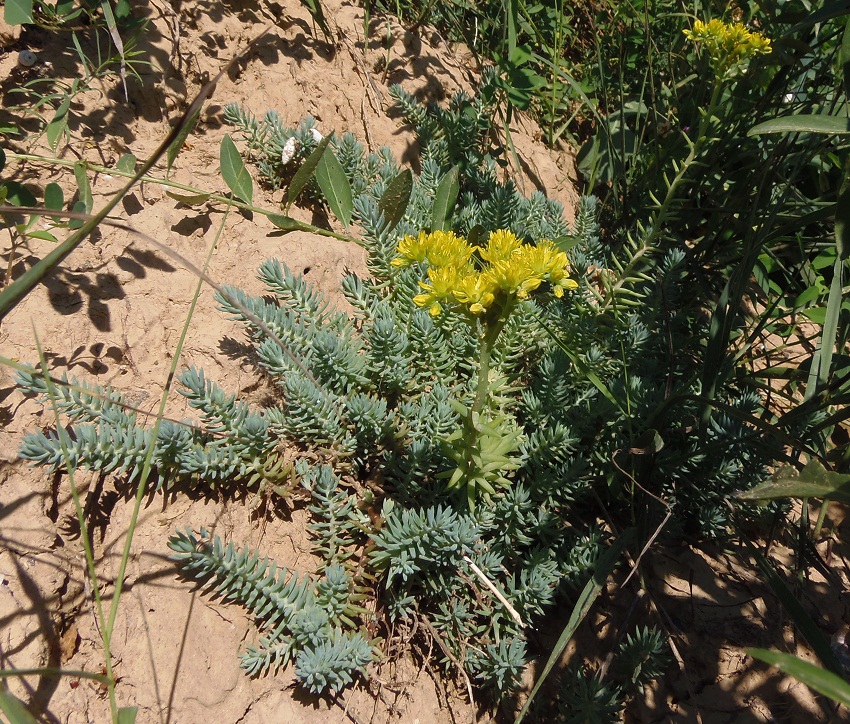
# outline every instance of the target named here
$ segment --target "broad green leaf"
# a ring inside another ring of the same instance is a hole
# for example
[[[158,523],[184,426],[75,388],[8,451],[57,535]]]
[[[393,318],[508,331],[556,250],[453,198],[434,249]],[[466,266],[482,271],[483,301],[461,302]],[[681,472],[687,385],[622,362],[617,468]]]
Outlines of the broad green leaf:
[[[825,324],[827,308],[822,306],[820,307],[814,307],[800,311],[801,314],[816,324],[821,325]]]
[[[220,148],[220,166],[222,175],[231,192],[239,199],[248,204],[253,204],[253,183],[239,152],[230,136],[226,134],[222,140]]]
[[[552,239],[553,244],[562,252],[567,252],[579,244],[581,240],[579,237],[568,235],[563,236]]]
[[[69,229],[79,229],[83,226],[85,222],[80,219],[71,219],[68,223]],[[73,204],[72,210],[76,213],[87,213],[86,211],[84,202],[78,201]]]
[[[269,214],[268,217],[271,222],[278,228],[286,232],[299,231],[308,231],[311,229],[310,225],[303,222],[298,221],[287,216],[274,214]]]
[[[210,198],[210,193],[190,194],[183,194],[169,190],[167,190],[165,195],[179,202],[190,206],[202,204]]]
[[[79,193],[79,201],[83,206],[82,211],[87,214],[91,213],[93,206],[93,199],[92,192],[84,164],[80,162],[74,165],[74,174],[77,182]]]
[[[541,686],[557,663],[570,640],[606,584],[609,576],[614,569],[626,544],[631,537],[631,530],[626,530],[599,559],[595,564],[593,576],[583,589],[573,609],[570,617],[531,692],[522,709],[515,720],[515,724],[521,724]]]
[[[186,139],[192,132],[200,115],[201,107],[197,107],[199,108],[189,117],[181,121],[183,123],[178,134],[168,148],[166,154],[166,166],[167,172],[171,170],[172,166],[184,144]]]
[[[758,501],[782,498],[805,498],[832,499],[850,502],[850,475],[827,471],[818,460],[812,460],[799,472],[791,468],[782,468],[767,482],[758,485],[737,495],[740,500]]]
[[[407,169],[398,174],[388,185],[379,203],[378,207],[388,225],[387,229],[391,231],[401,220],[405,214],[413,187],[413,179],[411,170]]]
[[[61,211],[64,206],[64,196],[62,188],[56,182],[51,182],[45,187],[44,198],[44,204],[47,209],[57,211]]]
[[[30,713],[22,702],[6,690],[4,685],[0,690],[0,710],[8,720],[8,724],[38,724],[38,720]]]
[[[33,0],[6,0],[5,5],[4,19],[7,24],[14,25],[33,22]]]
[[[322,156],[316,170],[316,179],[332,211],[343,223],[347,229],[350,223],[353,206],[352,192],[350,184],[344,170],[332,150],[328,149]]]
[[[27,237],[39,239],[49,241],[55,243],[58,241],[56,237],[48,231],[44,230],[35,230],[33,231],[26,231],[24,235]]]
[[[6,203],[16,206],[32,207],[37,205],[37,201],[34,195],[28,189],[18,182],[12,181],[1,184],[6,190]]]
[[[850,134],[850,118],[815,114],[799,114],[791,116],[773,119],[754,126],[746,134],[751,137],[755,135],[777,133],[812,133],[832,135]]]
[[[327,136],[320,141],[298,170],[293,177],[287,192],[284,207],[287,213],[308,182],[315,172],[317,167],[331,140],[331,136]]]
[[[135,724],[139,707],[121,707],[117,713],[117,724]]]
[[[451,230],[451,219],[459,192],[459,167],[454,165],[440,181],[435,196],[432,218],[431,231],[445,230]]]
[[[71,103],[71,97],[67,96],[62,102],[58,108],[53,118],[49,123],[46,129],[46,137],[51,150],[55,151],[59,142],[67,132],[68,124],[67,116]]]
[[[117,160],[115,167],[116,169],[125,173],[134,173],[137,160],[135,156],[131,153],[125,153]]]
[[[764,649],[752,648],[745,652],[752,657],[778,668],[785,673],[790,675],[815,691],[846,707],[850,707],[850,684],[839,676],[816,665],[789,654]]]

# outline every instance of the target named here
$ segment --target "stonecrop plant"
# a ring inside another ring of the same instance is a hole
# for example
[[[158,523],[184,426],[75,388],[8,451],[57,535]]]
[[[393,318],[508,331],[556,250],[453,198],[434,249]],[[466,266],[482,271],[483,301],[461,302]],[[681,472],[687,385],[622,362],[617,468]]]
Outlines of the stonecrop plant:
[[[571,229],[560,205],[538,191],[525,198],[511,181],[502,181],[485,142],[496,94],[491,75],[476,100],[459,93],[445,109],[423,107],[398,88],[393,94],[422,141],[420,175],[401,170],[387,149],[370,154],[348,133],[327,146],[351,190],[351,223],[360,227],[369,276],[345,272],[340,289],[352,312],[344,312],[278,259],[265,260],[258,272],[267,294],[257,297],[226,285],[216,296],[222,312],[243,324],[253,347],[251,359],[279,390],[274,405],[253,410],[192,367],[179,380],[197,421],[161,424],[155,437],[126,406],[119,392],[75,382],[59,387],[60,407],[74,425],[68,445],[54,432],[27,435],[20,455],[49,469],[90,468],[134,480],[151,445],[158,486],[184,480],[197,487],[238,486],[297,505],[296,488],[307,496],[315,552],[324,562],[319,570],[298,574],[201,531],[178,532],[169,542],[182,572],[255,615],[260,639],[242,655],[242,666],[256,676],[293,663],[298,680],[311,692],[338,692],[385,654],[381,639],[424,620],[446,648],[445,667],[459,666],[482,689],[497,698],[513,693],[530,656],[529,635],[554,604],[577,597],[620,525],[647,533],[664,518],[669,535],[720,536],[729,527],[728,495],[764,480],[784,449],[759,420],[768,413],[758,392],[731,379],[714,393],[723,407],[703,424],[699,373],[709,329],[698,299],[689,291],[684,248],[672,248],[649,260],[645,271],[623,289],[623,303],[609,308],[606,293],[629,270],[600,239],[595,198],[582,198]],[[615,721],[626,700],[663,672],[667,660],[663,635],[646,627],[625,638],[617,663],[605,675],[579,663],[569,672],[554,706],[601,721]],[[277,114],[267,114],[262,124],[246,109],[230,106],[225,118],[241,129],[246,148],[270,189],[281,188],[292,172],[277,161],[293,137],[303,162],[317,141],[308,124],[288,129]],[[21,375],[19,385],[36,395],[48,392],[38,375]]]

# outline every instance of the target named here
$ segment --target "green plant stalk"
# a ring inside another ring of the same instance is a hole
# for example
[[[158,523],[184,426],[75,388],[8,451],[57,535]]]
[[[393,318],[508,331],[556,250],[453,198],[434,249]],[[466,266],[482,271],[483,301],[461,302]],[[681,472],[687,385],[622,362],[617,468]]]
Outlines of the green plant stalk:
[[[103,631],[103,642],[107,689],[111,714],[113,722],[117,721],[118,709],[114,691],[115,681],[112,665],[111,646],[111,634],[104,625],[106,621],[99,582],[96,571],[94,557],[85,517],[85,512],[80,500],[79,493],[74,477],[73,465],[68,464],[69,458],[67,432],[61,424],[55,387],[47,369],[47,362],[38,336],[33,324],[34,333],[42,372],[54,416],[60,446],[66,463],[70,488],[82,540],[86,565],[92,586],[98,618]]]
[[[221,194],[213,193],[168,179],[149,176],[145,174],[139,177],[138,181],[142,183],[151,183],[185,192],[192,195],[203,195],[211,200],[246,211],[263,215],[268,217],[280,216],[280,212],[261,208]],[[30,154],[19,154],[10,152],[6,154],[8,159],[30,161],[52,165],[72,168],[75,164],[82,163],[86,169],[94,172],[129,178],[135,178],[135,172],[126,172],[113,167],[106,167],[84,161],[78,161],[53,158]],[[304,223],[305,230],[323,236],[362,245],[361,241],[357,238],[340,234]]]
[[[148,448],[136,493],[133,508],[115,584],[115,589],[107,623],[103,633],[106,647],[110,642],[117,614],[133,538],[153,459],[155,443]],[[150,438],[155,441],[165,412],[165,408],[193,314],[203,286],[203,280],[199,278],[187,316],[173,355],[172,362],[160,401],[156,419]],[[223,232],[230,209],[227,209],[205,260],[204,271],[206,271]],[[114,678],[110,677],[110,701],[112,706],[115,683]],[[113,719],[117,721],[117,712]]]
[[[724,73],[718,73],[715,78],[715,84],[709,104],[700,121],[696,140],[692,142],[685,136],[690,148],[689,152],[669,186],[667,192],[654,217],[648,233],[645,237],[642,245],[619,275],[618,281],[607,290],[605,301],[601,306],[600,313],[607,311],[613,304],[617,293],[624,285],[639,262],[655,250],[654,243],[661,233],[679,189],[691,167],[699,156],[708,139],[707,135],[712,117],[719,105],[719,100],[724,87]]]
[[[497,340],[516,304],[514,299],[510,298],[501,309],[498,314],[484,320],[484,329],[480,339],[480,344],[477,385],[474,400],[464,423],[468,445],[469,455],[467,462],[470,467],[474,467],[472,453],[475,449],[479,435],[479,429],[476,423],[480,418],[481,413],[485,410],[489,401],[489,375],[493,349]]]

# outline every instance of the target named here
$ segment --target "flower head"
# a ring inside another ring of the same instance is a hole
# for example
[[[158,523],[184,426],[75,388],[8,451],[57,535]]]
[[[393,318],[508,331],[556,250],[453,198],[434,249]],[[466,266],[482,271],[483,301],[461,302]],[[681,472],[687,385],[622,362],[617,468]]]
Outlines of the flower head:
[[[759,54],[767,54],[771,52],[771,41],[759,33],[750,31],[742,23],[725,23],[717,19],[712,19],[707,24],[697,19],[692,30],[683,30],[687,38],[702,45],[708,53],[716,70],[722,73],[741,65],[748,59]]]
[[[414,303],[428,310],[432,316],[438,316],[445,306],[460,306],[469,313],[478,316],[485,314],[495,307],[500,310],[512,299],[527,299],[545,280],[552,284],[554,295],[561,297],[565,290],[577,288],[577,283],[569,277],[569,264],[566,254],[557,249],[552,241],[542,241],[536,246],[524,244],[515,234],[506,230],[497,230],[490,234],[486,248],[474,247],[465,239],[450,232],[422,232],[415,237],[405,236],[398,244],[399,256],[391,263],[398,268],[415,263],[428,263],[428,281],[419,281],[422,292],[414,297]],[[478,267],[471,262],[472,256],[477,252],[481,262]]]

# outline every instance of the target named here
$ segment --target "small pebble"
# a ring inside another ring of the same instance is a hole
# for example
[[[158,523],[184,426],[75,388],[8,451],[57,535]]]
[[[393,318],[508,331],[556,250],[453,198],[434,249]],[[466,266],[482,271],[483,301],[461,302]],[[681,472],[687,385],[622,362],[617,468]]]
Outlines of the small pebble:
[[[296,138],[293,136],[286,141],[281,154],[281,162],[285,165],[289,163],[295,155],[296,149]]]
[[[18,59],[18,64],[25,67],[30,67],[36,64],[38,59],[35,53],[28,50],[24,50],[19,52]]]

